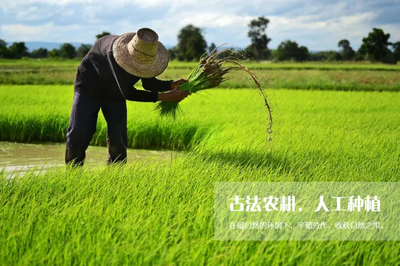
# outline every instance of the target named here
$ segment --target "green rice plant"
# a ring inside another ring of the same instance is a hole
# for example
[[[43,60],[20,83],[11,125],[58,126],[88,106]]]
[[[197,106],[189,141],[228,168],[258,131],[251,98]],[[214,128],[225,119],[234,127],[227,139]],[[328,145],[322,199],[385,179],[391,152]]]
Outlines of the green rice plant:
[[[338,91],[276,90],[273,98],[277,103],[274,120],[276,127],[274,140],[266,144],[264,139],[263,110],[262,102],[254,90],[245,89],[229,90],[211,89],[212,102],[201,98],[189,98],[181,103],[186,113],[177,121],[161,119],[151,103],[128,102],[128,136],[133,148],[137,142],[150,148],[159,141],[168,142],[163,148],[179,146],[183,138],[190,138],[195,128],[186,126],[192,123],[210,133],[207,138],[197,139],[193,149],[176,159],[169,161],[142,163],[128,156],[129,165],[122,167],[86,166],[82,169],[53,168],[39,174],[32,170],[21,178],[10,179],[0,171],[0,265],[67,265],[80,263],[90,265],[337,265],[397,265],[400,260],[399,242],[393,241],[218,241],[214,239],[214,182],[343,182],[347,181],[374,182],[398,182],[400,174],[400,139],[398,135],[400,124],[400,94],[387,92],[350,92]],[[73,86],[0,86],[0,134],[5,134],[3,141],[15,134],[30,134],[34,129],[54,134],[33,136],[25,141],[42,141],[64,137],[72,102]],[[103,116],[99,114],[101,121],[99,131],[105,130]],[[6,153],[0,149],[0,158],[6,161]],[[26,164],[25,156],[21,162]]]

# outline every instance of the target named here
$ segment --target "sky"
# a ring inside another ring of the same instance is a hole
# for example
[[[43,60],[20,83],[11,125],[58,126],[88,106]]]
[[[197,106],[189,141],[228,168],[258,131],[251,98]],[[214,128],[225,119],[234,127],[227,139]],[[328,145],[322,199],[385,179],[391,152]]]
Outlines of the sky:
[[[342,39],[348,39],[353,49],[358,49],[363,40],[374,27],[383,29],[385,33],[390,33],[392,42],[400,41],[400,0],[359,0],[339,1],[323,0],[319,1],[309,0],[199,0],[63,0],[5,0],[0,2],[0,38],[10,42],[16,41],[73,42],[93,44],[95,40],[95,35],[103,31],[108,31],[114,34],[120,34],[146,27],[155,30],[159,36],[159,41],[168,46],[177,45],[177,36],[181,28],[189,24],[202,28],[208,46],[213,42],[217,45],[226,43],[243,48],[251,43],[247,35],[249,21],[263,15],[270,20],[266,33],[271,40],[267,47],[274,50],[282,41],[292,40],[312,51],[331,50],[338,50],[337,44]]]

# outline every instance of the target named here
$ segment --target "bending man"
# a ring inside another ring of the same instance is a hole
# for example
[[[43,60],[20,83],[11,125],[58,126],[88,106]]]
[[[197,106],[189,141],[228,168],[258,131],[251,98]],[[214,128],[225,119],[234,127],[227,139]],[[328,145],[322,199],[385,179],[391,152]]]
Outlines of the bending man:
[[[127,152],[127,115],[126,100],[146,102],[167,101],[179,102],[189,94],[179,90],[179,85],[187,81],[183,79],[174,81],[164,81],[154,78],[165,70],[169,62],[168,52],[162,43],[158,41],[158,35],[151,29],[144,28],[134,32],[126,33],[120,36],[114,35],[105,36],[98,40],[81,62],[78,68],[74,88],[74,97],[69,126],[67,131],[65,160],[66,164],[83,165],[85,158],[85,153],[96,130],[97,119],[100,108],[107,122],[108,164],[118,162],[126,162]],[[144,90],[136,90],[133,85],[141,79]]]

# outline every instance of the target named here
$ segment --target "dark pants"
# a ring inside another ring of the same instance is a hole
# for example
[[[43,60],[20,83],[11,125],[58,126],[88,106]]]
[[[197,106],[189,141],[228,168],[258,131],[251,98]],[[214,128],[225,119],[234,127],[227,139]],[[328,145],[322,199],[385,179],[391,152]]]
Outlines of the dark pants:
[[[70,123],[67,131],[66,140],[66,147],[65,162],[74,166],[82,166],[84,162],[86,150],[96,130],[97,119],[99,110],[101,109],[107,123],[107,135],[108,157],[107,164],[119,162],[126,163],[127,151],[127,127],[126,123],[127,117],[126,101],[111,101],[107,99],[100,99],[89,96],[84,93],[75,90],[73,104],[70,119]]]

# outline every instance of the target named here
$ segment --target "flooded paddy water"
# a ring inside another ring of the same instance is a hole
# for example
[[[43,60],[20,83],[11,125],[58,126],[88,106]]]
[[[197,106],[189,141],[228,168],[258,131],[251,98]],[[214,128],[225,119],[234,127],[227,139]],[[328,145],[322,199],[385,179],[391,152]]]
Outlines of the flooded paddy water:
[[[60,167],[65,165],[64,159],[65,151],[65,144],[57,143],[50,143],[32,144],[8,142],[0,142],[0,172],[4,172],[8,176],[22,175],[26,171],[33,169],[40,172],[45,170],[50,167]],[[128,164],[139,162],[153,162],[162,161],[169,162],[184,153],[181,152],[162,150],[150,150],[128,149]],[[98,165],[102,166],[106,165],[107,153],[107,147],[89,146],[86,155],[85,165],[94,166]]]

